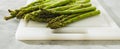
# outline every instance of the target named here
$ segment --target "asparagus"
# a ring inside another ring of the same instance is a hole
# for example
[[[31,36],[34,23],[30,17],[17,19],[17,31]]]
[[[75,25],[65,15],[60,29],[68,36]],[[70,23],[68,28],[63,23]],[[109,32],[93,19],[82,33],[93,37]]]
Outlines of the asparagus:
[[[86,3],[90,2],[90,0],[82,0],[78,3]]]
[[[52,24],[52,23],[62,19],[63,18],[67,16],[68,15],[63,15],[56,17],[57,18],[50,20],[52,21],[47,22],[50,24]]]
[[[48,4],[44,4],[40,6],[31,7],[33,8],[28,8],[19,12],[16,16],[18,17],[16,18],[21,18],[21,16],[32,11],[37,10],[41,7],[43,7],[47,5],[50,5]],[[64,0],[66,1],[62,1],[55,4],[53,4],[45,8],[47,8],[54,7],[60,5],[65,4],[68,2],[71,2],[68,0]],[[29,5],[28,6],[28,7],[34,4],[36,4],[34,3],[36,2],[32,3]],[[84,2],[86,2],[85,0]],[[48,0],[48,1],[49,1],[50,0]],[[50,4],[51,4],[51,3],[50,2]],[[61,4],[61,3],[62,3],[63,4]],[[32,10],[31,11],[31,9],[32,9]]]
[[[66,14],[64,15],[72,14],[81,13],[94,10],[97,8],[92,6],[90,7],[88,7],[80,9],[72,10],[60,11],[50,10],[46,10],[48,11],[55,14]]]
[[[29,21],[30,19],[30,18],[34,17],[41,18],[53,18],[57,16],[58,16],[58,15],[46,12],[47,11],[42,11],[42,8],[41,10],[33,11],[35,12],[28,13],[25,15],[23,17],[25,21]]]
[[[10,19],[16,17],[17,16],[18,19],[21,19],[24,14],[37,10],[39,9],[39,7],[42,7],[46,5],[48,5],[51,4],[52,1],[54,1],[54,0],[37,0],[37,1],[31,3],[25,7],[23,7],[18,10],[17,10],[10,12],[11,13],[11,16],[8,17],[5,17],[6,20],[12,19]],[[52,6],[54,7],[54,6],[57,6],[57,5],[63,5],[59,3],[63,3],[64,4],[65,3],[66,4],[67,2],[65,2],[65,1],[68,1],[69,2],[69,0],[64,0],[64,1],[60,2],[57,3],[57,4],[54,4],[47,7],[52,7]],[[83,3],[87,1],[84,0]],[[56,2],[57,0],[55,0]],[[71,2],[75,0],[73,0]],[[43,3],[45,3],[44,5]],[[42,3],[43,5],[41,5]],[[49,2],[47,3],[47,2]],[[38,5],[36,6],[36,5]],[[31,8],[31,7],[33,7]],[[51,2],[50,2],[51,1]],[[40,5],[41,5],[41,6]],[[64,8],[63,8],[64,9]],[[32,9],[32,10],[31,10]],[[20,11],[20,12],[19,11]]]
[[[73,14],[71,15],[70,15],[61,19],[60,22],[63,22],[74,17],[78,15],[81,15],[79,14]]]
[[[85,3],[87,4],[81,4],[77,5],[79,4],[68,5],[60,7],[52,8],[51,10],[61,11],[69,9],[69,10],[73,10],[74,9],[86,7],[91,6],[91,4],[89,3]]]
[[[42,10],[39,10],[35,11],[31,13],[26,14],[24,17],[23,17],[26,22],[28,22],[31,18],[32,17],[38,16],[38,15],[41,11]]]
[[[37,10],[39,11],[36,11],[29,13],[24,16],[24,19],[27,23],[30,19],[31,20],[39,22],[47,22],[51,20],[52,19],[54,19],[54,17],[50,18],[41,18],[37,16],[39,16],[38,13],[39,15],[41,10]]]
[[[55,18],[42,18],[36,17],[32,17],[31,20],[39,22],[46,22],[47,23],[53,19]]]
[[[8,9],[8,11],[9,11],[11,16],[5,16],[4,19],[7,20],[11,19],[17,16],[15,16],[19,10],[11,11],[13,10]]]
[[[49,2],[51,0],[37,0],[33,2],[22,8],[25,8],[33,6],[39,5],[46,2]]]
[[[38,0],[36,1],[31,3],[26,6],[19,9],[15,10],[14,11],[9,9],[10,10],[8,10],[11,16],[5,16],[4,19],[7,20],[11,19],[12,18],[16,17],[16,16],[18,13],[20,11],[27,8],[34,6],[39,5],[43,3],[49,2],[51,0]]]
[[[85,3],[87,4],[76,5],[78,6],[72,6],[74,7],[67,9],[70,10],[79,9],[91,6],[91,4],[89,3]]]
[[[44,18],[54,17],[59,16],[48,12],[47,13],[44,9],[42,12],[38,10],[38,12],[35,11],[31,13],[34,13],[32,15],[37,16]],[[87,6],[91,6],[91,4],[87,3],[88,4],[83,4],[80,6],[81,8]],[[28,18],[31,16],[28,16],[32,14],[30,14],[28,13],[26,17],[25,15],[26,19],[30,19]],[[76,9],[74,8],[69,8],[71,9],[67,9],[69,10]],[[51,9],[54,10],[56,9]],[[49,10],[51,10],[50,8]],[[77,5],[77,7],[78,7],[78,6]],[[46,12],[43,12],[44,11]],[[41,15],[41,13],[42,13],[42,14]],[[35,14],[37,15],[34,15]],[[27,20],[26,20],[26,21],[27,21]]]
[[[72,0],[72,3],[69,4],[78,4],[81,3],[79,4],[89,3],[91,1],[89,0]]]
[[[81,14],[77,16],[72,16],[74,17],[63,22],[59,21],[52,23],[53,24],[49,23],[47,26],[51,28],[51,29],[55,29],[63,27],[68,25],[69,24],[77,21],[83,19],[94,16],[100,14],[100,11],[99,10],[95,10],[95,11],[88,12],[83,14]],[[66,18],[67,20],[67,17]]]
[[[69,20],[64,22],[64,24],[69,24],[69,23],[77,21],[83,19],[94,16],[100,14],[100,10],[94,10],[96,11],[92,11],[84,14],[79,15],[76,17],[72,18]]]
[[[31,13],[30,12],[38,10],[45,7],[46,6],[51,5],[51,3],[53,3],[57,0],[53,1],[55,0],[52,1],[47,3],[44,3],[44,4],[31,7],[21,10],[16,16],[18,19],[22,18],[23,15],[27,13]]]
[[[19,11],[27,8],[39,5],[52,1],[53,0],[37,0],[33,2],[24,7],[20,8]]]
[[[45,8],[45,9],[49,9],[52,8],[64,5],[71,2],[69,1],[71,0],[64,0],[53,4],[46,7]]]
[[[24,7],[20,8],[20,10],[30,7],[42,4],[42,3],[50,1],[51,0],[37,0],[29,4]]]

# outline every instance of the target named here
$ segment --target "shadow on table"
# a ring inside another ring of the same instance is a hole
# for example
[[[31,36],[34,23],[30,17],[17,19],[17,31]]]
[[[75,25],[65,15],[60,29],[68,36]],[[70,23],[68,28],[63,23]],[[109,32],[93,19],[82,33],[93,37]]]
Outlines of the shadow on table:
[[[80,41],[58,41],[52,40],[54,41],[50,40],[52,41],[21,41],[24,43],[31,45],[120,45],[120,41],[89,41],[85,40],[84,42],[84,40]]]

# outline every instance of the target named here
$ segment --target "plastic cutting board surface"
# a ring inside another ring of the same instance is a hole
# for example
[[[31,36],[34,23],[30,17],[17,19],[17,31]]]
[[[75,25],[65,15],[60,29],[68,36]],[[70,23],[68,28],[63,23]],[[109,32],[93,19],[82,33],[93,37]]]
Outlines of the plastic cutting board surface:
[[[101,14],[97,16],[92,17],[87,19],[81,20],[77,22],[71,24],[66,27],[58,29],[52,30],[54,29],[46,28],[46,24],[44,23],[40,23],[31,21],[28,23],[27,23],[23,20],[21,20],[17,30],[16,33],[16,39],[21,40],[120,40],[120,30],[118,26],[116,24],[111,18],[109,14],[108,16],[108,14],[99,3],[97,0],[91,0],[91,4],[92,2],[93,6],[96,6],[98,10],[99,9],[101,12]],[[30,4],[28,3],[33,2],[33,0],[28,0],[27,4]]]

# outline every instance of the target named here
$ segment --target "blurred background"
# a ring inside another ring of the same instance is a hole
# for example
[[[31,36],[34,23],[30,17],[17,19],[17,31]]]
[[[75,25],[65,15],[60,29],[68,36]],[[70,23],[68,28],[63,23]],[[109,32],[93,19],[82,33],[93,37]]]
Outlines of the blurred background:
[[[16,9],[20,7],[25,5],[27,0],[0,0],[0,49],[28,49],[26,48],[32,49],[36,49],[34,48],[39,49],[78,49],[82,48],[87,49],[120,49],[120,41],[19,41],[15,40],[14,35],[16,30],[19,23],[19,20],[14,19],[6,22],[7,21],[3,20],[3,17],[9,15],[8,11],[6,10],[11,9]],[[120,0],[98,0],[101,4],[111,16],[118,25],[120,26]]]

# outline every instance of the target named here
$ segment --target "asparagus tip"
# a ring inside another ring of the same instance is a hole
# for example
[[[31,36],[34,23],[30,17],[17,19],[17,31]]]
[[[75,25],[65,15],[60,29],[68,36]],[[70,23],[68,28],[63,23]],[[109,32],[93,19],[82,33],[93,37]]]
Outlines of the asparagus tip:
[[[6,16],[4,18],[6,21],[10,19],[10,17]]]
[[[12,12],[12,10],[8,9],[9,12]]]
[[[4,19],[7,20],[14,18],[14,16],[5,16]]]

